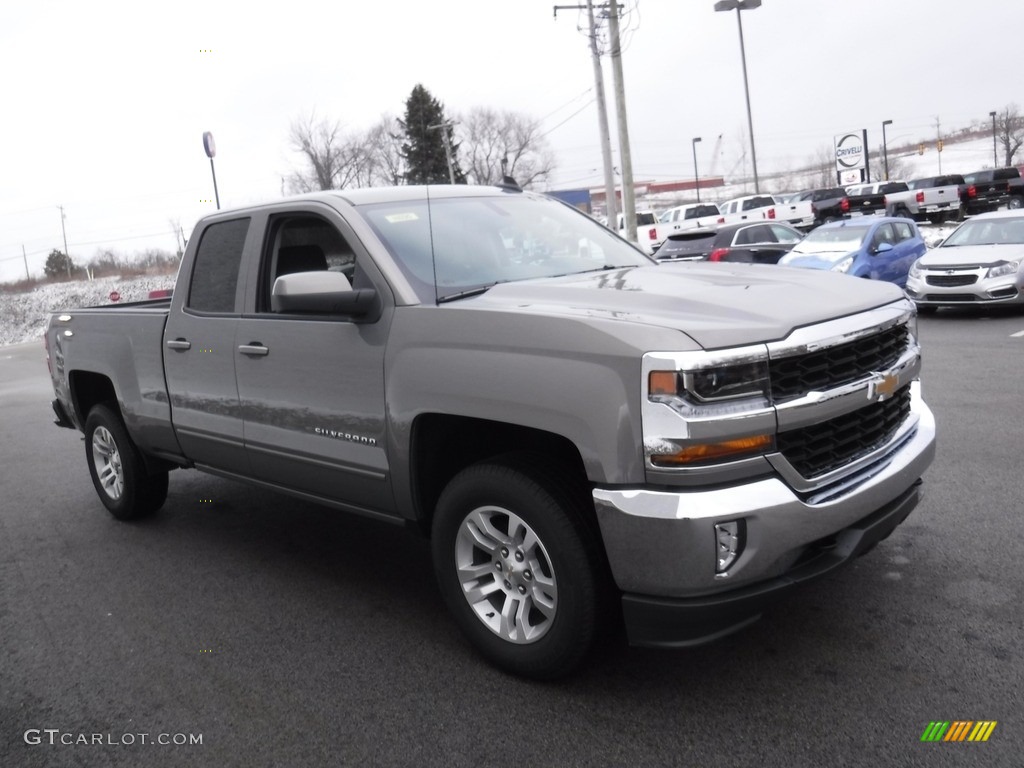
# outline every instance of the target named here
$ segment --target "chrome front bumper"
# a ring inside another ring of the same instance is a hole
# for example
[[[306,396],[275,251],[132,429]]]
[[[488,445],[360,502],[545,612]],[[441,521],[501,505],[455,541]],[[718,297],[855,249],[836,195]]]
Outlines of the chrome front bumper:
[[[629,600],[680,608],[689,602],[705,611],[719,604],[736,603],[735,597],[741,593],[776,592],[772,582],[793,582],[796,570],[808,575],[807,563],[820,553],[837,549],[836,543],[848,531],[871,528],[876,542],[901,522],[917,503],[919,479],[934,458],[936,429],[933,414],[915,390],[916,429],[887,454],[844,481],[841,491],[820,502],[795,490],[777,475],[731,487],[675,491],[594,489],[593,496],[608,559],[617,584]],[[716,524],[740,519],[746,522],[746,544],[740,556],[726,573],[716,574]],[[643,644],[688,644],[705,641],[757,618],[757,600],[743,600],[739,618],[731,611],[729,628],[713,624],[699,638],[647,642],[630,632],[631,640]],[[867,547],[850,544],[844,562]]]

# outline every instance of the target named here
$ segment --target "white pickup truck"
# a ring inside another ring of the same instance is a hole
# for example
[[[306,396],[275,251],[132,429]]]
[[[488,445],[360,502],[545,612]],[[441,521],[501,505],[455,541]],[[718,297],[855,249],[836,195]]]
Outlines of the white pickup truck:
[[[962,219],[963,215],[960,197],[960,185],[955,176],[936,176],[908,181],[908,191],[885,194],[886,215],[910,218],[916,221],[928,221],[934,224],[950,219],[954,220]]]
[[[664,240],[664,236],[658,231],[658,216],[651,210],[638,210],[636,214],[637,234],[637,244],[646,254],[651,255],[659,248]],[[620,212],[617,216],[617,230],[620,236],[626,237],[625,218]]]
[[[718,205],[722,216],[719,226],[747,221],[755,221],[767,218],[767,212],[776,206],[777,202],[771,195],[763,194],[735,198]]]
[[[724,220],[718,206],[713,203],[693,203],[673,207],[668,209],[660,214],[658,227],[660,239],[663,241],[673,234],[694,229],[704,229],[715,230]]]

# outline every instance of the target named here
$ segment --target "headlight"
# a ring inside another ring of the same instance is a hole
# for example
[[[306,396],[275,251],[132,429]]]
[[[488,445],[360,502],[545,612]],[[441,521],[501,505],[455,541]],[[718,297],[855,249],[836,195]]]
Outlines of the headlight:
[[[723,366],[693,371],[651,371],[649,378],[649,397],[656,402],[667,402],[680,397],[695,405],[743,399],[753,397],[766,397],[768,390],[768,362],[761,361]]]
[[[842,273],[847,273],[854,262],[854,256],[850,256],[835,264],[831,269],[831,271]]]
[[[909,277],[920,278],[922,274],[920,267],[920,261],[918,260],[911,265],[908,274]]]
[[[1020,266],[1020,261],[1013,261],[1011,262],[1003,262],[999,263],[994,266],[989,268],[987,276],[989,278],[994,278],[1016,274]]]

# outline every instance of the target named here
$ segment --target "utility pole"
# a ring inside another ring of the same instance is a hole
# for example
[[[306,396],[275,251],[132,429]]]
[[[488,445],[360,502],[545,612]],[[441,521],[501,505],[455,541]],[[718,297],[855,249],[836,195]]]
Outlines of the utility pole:
[[[594,14],[593,0],[587,0],[586,6],[576,5],[554,5],[554,15],[557,20],[557,10],[582,10],[585,6],[588,17],[588,36],[595,82],[595,95],[598,112],[605,192],[605,212],[608,226],[614,230],[618,206],[617,203],[611,151],[611,143],[602,66],[600,59],[601,55],[597,43],[597,29]]]
[[[594,72],[596,97],[598,109],[600,136],[604,176],[606,208],[606,220],[610,228],[615,229],[618,206],[615,189],[611,150],[610,135],[602,69],[600,59],[600,53],[597,46],[597,35],[592,0],[587,0],[590,45]]]
[[[938,174],[942,174],[941,156],[942,148],[942,143],[939,117],[936,116],[937,147],[938,169]]]
[[[623,211],[627,239],[637,242],[635,195],[625,99],[625,92],[621,53],[619,22],[619,5],[617,0],[609,0],[609,31],[611,39],[611,57],[616,100],[616,112],[620,152],[623,206]]]
[[[61,216],[62,235],[64,244],[64,252],[66,259],[67,276],[70,280],[71,274],[71,259],[68,250],[64,220],[65,220],[65,216],[63,206],[58,206]]]
[[[24,245],[22,245],[23,257],[25,267],[26,271],[26,280],[31,280],[27,261],[27,257]]]

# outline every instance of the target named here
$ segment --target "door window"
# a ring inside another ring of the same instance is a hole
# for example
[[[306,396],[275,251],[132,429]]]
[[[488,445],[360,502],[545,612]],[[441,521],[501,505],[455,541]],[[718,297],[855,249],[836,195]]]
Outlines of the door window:
[[[198,312],[219,313],[232,313],[236,311],[235,307],[238,279],[244,245],[248,231],[250,218],[244,218],[211,224],[202,233],[193,268],[187,307]]]

